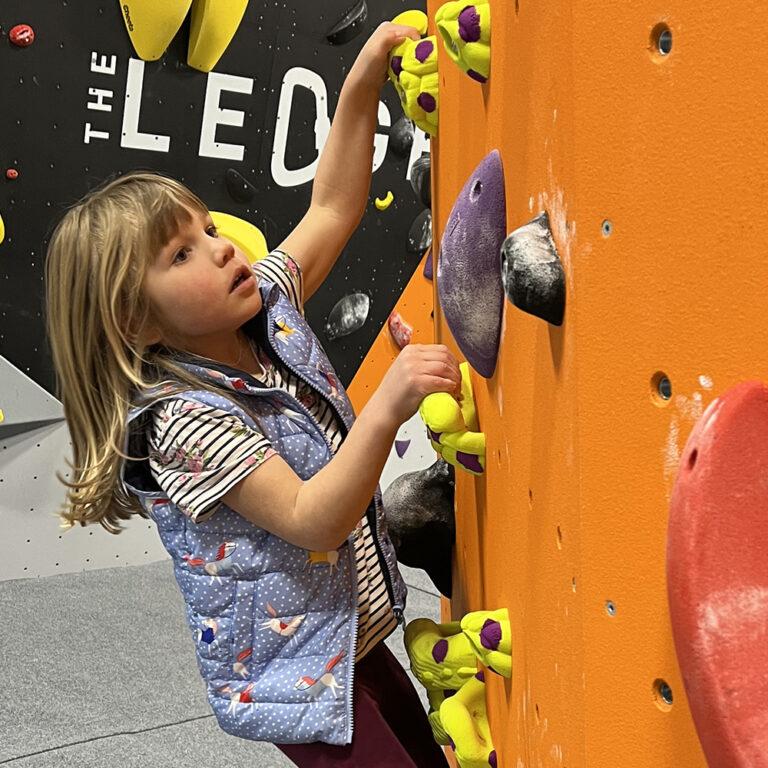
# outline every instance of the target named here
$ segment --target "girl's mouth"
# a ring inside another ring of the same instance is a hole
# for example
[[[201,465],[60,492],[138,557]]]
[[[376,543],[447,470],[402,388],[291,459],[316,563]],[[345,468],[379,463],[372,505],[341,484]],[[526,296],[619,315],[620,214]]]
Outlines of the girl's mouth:
[[[251,285],[255,280],[253,273],[249,270],[243,270],[236,278],[231,288],[230,292],[233,292],[245,285]]]

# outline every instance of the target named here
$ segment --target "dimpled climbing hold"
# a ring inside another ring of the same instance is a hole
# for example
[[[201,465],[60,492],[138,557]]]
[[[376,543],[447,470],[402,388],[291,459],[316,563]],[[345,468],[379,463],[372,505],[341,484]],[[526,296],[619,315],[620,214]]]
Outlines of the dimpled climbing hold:
[[[433,448],[448,462],[472,474],[478,475],[484,473],[486,446],[485,434],[479,430],[468,363],[464,362],[459,365],[462,379],[460,404],[452,394],[444,392],[433,393],[424,398],[419,408],[419,412],[426,426]]]
[[[477,611],[466,614],[461,620],[462,630],[470,641],[476,654],[483,664],[502,676],[510,678],[512,671],[512,664],[511,653],[512,649],[511,632],[508,610],[505,608],[494,611]]]
[[[432,36],[418,40],[406,39],[392,48],[389,54],[388,75],[398,93],[404,112],[417,126],[430,135],[435,135],[437,131],[438,109],[438,69],[436,37]],[[402,18],[412,19],[407,25],[415,27],[422,35],[427,31],[426,15],[419,11],[411,11],[397,16],[394,23],[403,23]]]
[[[472,679],[468,680],[456,694],[444,700],[440,707],[440,721],[447,735],[453,744],[456,758],[461,768],[497,768],[497,757],[493,746],[487,714],[485,695],[485,684],[483,672],[478,672]]]
[[[375,205],[377,209],[382,211],[387,209],[390,206],[394,199],[394,196],[390,189],[383,199],[375,198]]]
[[[422,685],[429,690],[439,691],[446,690],[457,690],[477,673],[477,661],[469,641],[463,634],[458,622],[439,624],[427,618],[420,618],[412,621],[405,627],[404,644],[411,663],[411,670]]]
[[[35,41],[35,33],[31,26],[27,24],[18,24],[9,30],[9,36],[10,42],[18,47],[28,47]]]
[[[464,0],[446,3],[438,9],[435,18],[437,28],[442,37],[445,49],[451,59],[470,77],[480,83],[486,82],[490,74],[490,63],[491,19],[489,2],[478,2],[470,5]]]

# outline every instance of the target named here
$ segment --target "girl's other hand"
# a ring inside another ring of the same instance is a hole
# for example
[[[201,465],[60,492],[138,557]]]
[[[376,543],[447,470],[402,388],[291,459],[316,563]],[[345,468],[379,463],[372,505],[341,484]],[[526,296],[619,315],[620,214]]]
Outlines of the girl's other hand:
[[[381,414],[393,419],[397,426],[409,419],[417,410],[424,397],[435,392],[446,392],[458,398],[461,391],[461,378],[458,361],[445,345],[431,345],[409,344],[403,349],[390,367],[372,398]]]
[[[366,42],[358,55],[350,72],[350,76],[354,75],[363,83],[375,89],[380,89],[387,79],[388,55],[390,50],[406,38],[417,40],[421,37],[418,31],[413,27],[386,22],[382,22],[372,34]]]

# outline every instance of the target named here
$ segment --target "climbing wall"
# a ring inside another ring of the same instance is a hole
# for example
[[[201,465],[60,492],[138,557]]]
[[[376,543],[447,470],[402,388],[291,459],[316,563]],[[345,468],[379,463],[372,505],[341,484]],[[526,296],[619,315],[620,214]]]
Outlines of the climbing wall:
[[[477,164],[494,148],[500,152],[504,168],[508,233],[546,210],[566,276],[566,305],[563,326],[552,326],[505,301],[499,359],[492,379],[472,374],[481,427],[487,435],[487,472],[481,479],[458,472],[454,596],[444,615],[458,617],[471,610],[509,608],[514,642],[512,680],[487,675],[490,725],[501,767],[698,768],[704,765],[674,653],[665,586],[665,546],[669,501],[682,447],[697,417],[714,397],[741,379],[767,378],[765,302],[768,266],[765,256],[768,162],[764,138],[768,130],[764,8],[755,1],[741,3],[738,14],[723,15],[721,7],[683,0],[631,3],[514,0],[493,3],[492,73],[486,86],[468,79],[439,47],[440,109],[438,137],[432,142],[435,254],[456,197]],[[457,349],[440,306],[435,307],[436,338]],[[468,300],[463,310],[482,319],[486,307]],[[429,0],[430,33],[440,1]]]
[[[240,26],[211,73],[190,68],[187,55],[191,26],[188,16],[157,60],[143,62],[134,50],[126,25],[152,31],[151,3],[124,3],[113,0],[8,0],[0,5],[0,234],[0,525],[6,533],[0,541],[0,579],[48,575],[67,571],[146,562],[166,555],[150,523],[136,518],[120,536],[108,536],[100,527],[60,531],[55,514],[65,494],[54,473],[66,473],[69,440],[44,334],[43,277],[47,238],[65,209],[108,176],[136,168],[162,171],[183,180],[213,209],[235,215],[259,226],[271,247],[277,246],[308,209],[319,154],[325,142],[345,76],[373,28],[408,7],[406,0],[326,0],[320,5],[307,0],[249,1]],[[430,214],[421,190],[429,188],[429,142],[405,121],[395,92],[382,88],[374,146],[373,175],[368,210],[328,279],[307,305],[307,315],[344,383],[349,385],[415,270],[419,269],[431,233]],[[422,465],[431,458],[421,431],[396,454],[390,476]],[[165,12],[185,2],[157,3],[158,22]],[[392,193],[391,205],[382,210],[374,203]],[[351,303],[365,311],[345,314]]]

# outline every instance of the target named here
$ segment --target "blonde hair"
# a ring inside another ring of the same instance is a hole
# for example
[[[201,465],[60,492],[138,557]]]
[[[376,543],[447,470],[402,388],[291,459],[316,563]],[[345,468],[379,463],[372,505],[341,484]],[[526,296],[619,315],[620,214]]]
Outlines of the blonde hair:
[[[150,261],[177,233],[180,223],[190,218],[189,210],[207,212],[205,204],[183,184],[154,172],[132,172],[101,185],[68,210],[55,229],[48,248],[46,268],[46,322],[57,382],[57,395],[62,402],[72,441],[74,463],[67,462],[75,475],[70,483],[58,472],[57,477],[69,489],[60,516],[66,525],[99,523],[112,534],[122,531],[121,521],[135,515],[148,516],[137,499],[123,488],[120,475],[123,460],[148,458],[127,456],[124,452],[127,410],[143,396],[148,404],[162,395],[147,396],[145,391],[161,383],[169,387],[164,393],[202,388],[222,394],[219,388],[197,379],[174,361],[169,349],[161,345],[141,346],[141,332],[154,317],[142,287]]]

